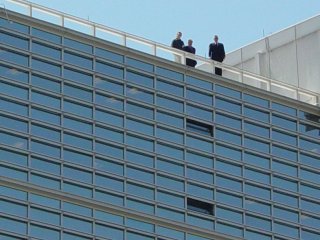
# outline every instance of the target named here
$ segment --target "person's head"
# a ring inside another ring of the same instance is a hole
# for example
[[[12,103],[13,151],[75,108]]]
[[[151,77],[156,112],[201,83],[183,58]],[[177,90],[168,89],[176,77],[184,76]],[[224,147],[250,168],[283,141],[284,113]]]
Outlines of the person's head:
[[[215,35],[214,38],[214,42],[217,43],[219,38],[218,39],[218,35]]]
[[[192,46],[193,42],[192,38],[191,40],[190,38],[188,41],[188,46]]]
[[[182,37],[182,33],[181,32],[177,32],[177,37],[175,38],[180,39]]]

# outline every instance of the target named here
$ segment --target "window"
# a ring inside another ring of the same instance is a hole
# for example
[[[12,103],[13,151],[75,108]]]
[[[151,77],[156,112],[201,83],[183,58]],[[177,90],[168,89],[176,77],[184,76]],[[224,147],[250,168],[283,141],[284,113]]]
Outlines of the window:
[[[216,216],[219,218],[225,219],[229,221],[234,222],[241,224],[243,221],[243,213],[241,212],[236,211],[229,209],[227,209],[223,207],[217,206],[216,209]]]
[[[241,99],[241,92],[235,90],[230,88],[225,87],[218,85],[214,86],[216,87],[216,92],[227,96],[239,99]]]
[[[181,73],[167,69],[159,67],[157,67],[157,73],[162,76],[176,80],[180,81],[184,81],[183,80],[184,75]]]
[[[39,71],[45,72],[45,73],[57,76],[61,76],[61,66],[54,63],[51,63],[47,61],[44,61],[32,58],[32,68]]]
[[[47,45],[41,43],[33,42],[32,45],[32,52],[36,53],[40,55],[58,60],[62,59],[61,58],[61,50],[57,48],[51,47]]]
[[[199,108],[198,106],[187,105],[186,110],[187,115],[191,116],[205,120],[210,121],[212,121],[213,117],[213,112],[211,110]]]
[[[212,95],[207,95],[209,94],[204,93],[189,89],[187,89],[186,95],[187,99],[193,101],[210,106],[212,106],[213,102],[213,98]]]
[[[123,68],[119,67],[104,63],[100,62],[96,62],[96,71],[103,74],[116,78],[123,79],[124,73],[124,72]]]
[[[196,78],[190,76],[186,76],[186,81],[187,83],[195,86],[201,88],[208,90],[213,90],[213,84],[210,82],[206,81]]]
[[[213,126],[193,120],[189,119],[187,119],[186,126],[187,130],[198,133],[203,134],[209,136],[213,136]]]
[[[213,204],[212,204],[205,202],[197,200],[191,198],[187,198],[187,209],[190,210],[195,211],[201,213],[212,215],[213,215]]]
[[[236,118],[223,114],[217,113],[216,111],[215,118],[215,122],[222,125],[233,128],[241,130],[241,119]]]
[[[237,103],[222,99],[218,97],[216,97],[216,102],[215,100],[216,107],[225,111],[227,111],[238,114],[241,114],[242,110],[241,111],[242,105]]]
[[[185,198],[182,196],[180,196],[176,195],[161,191],[158,190],[157,195],[157,201],[161,202],[162,203],[166,204],[180,208],[184,208],[185,204]]]
[[[109,60],[120,63],[123,63],[124,59],[123,55],[118,54],[101,48],[96,48],[95,51],[96,56]]]
[[[98,89],[102,89],[116,94],[123,95],[124,91],[124,87],[123,84],[110,80],[106,78],[103,78],[96,76],[94,81],[95,83],[95,87]]]
[[[127,193],[133,195],[143,198],[150,199],[150,200],[154,200],[155,194],[155,190],[151,188],[146,187],[141,185],[134,184],[129,182],[128,181],[126,187],[127,189]]]
[[[154,70],[154,66],[148,63],[144,62],[131,58],[127,57],[127,65],[135,68],[149,72],[153,72]]]
[[[157,80],[157,90],[158,90],[171,94],[181,97],[183,97],[184,93],[184,89],[183,86],[172,84],[162,80],[158,79]]]
[[[262,107],[267,108],[269,107],[269,101],[258,97],[247,94],[244,94],[243,97],[245,102],[249,102],[249,103],[257,105]]]
[[[67,68],[64,68],[64,77],[69,80],[79,83],[91,86],[93,83],[93,79],[92,75],[89,75],[85,73]]]
[[[131,71],[127,71],[126,73],[126,77],[127,81],[131,82],[147,87],[153,88],[154,84],[154,79],[153,77],[140,74]]]
[[[256,109],[246,106],[244,108],[244,115],[247,117],[260,121],[268,123],[270,118],[269,117],[269,113]]]
[[[181,112],[183,112],[184,106],[183,102],[182,102],[172,99],[165,97],[159,96],[158,94],[157,99],[157,104],[162,107],[165,108],[170,109],[174,111]]]
[[[93,67],[93,60],[89,58],[75,54],[65,51],[64,54],[64,61],[67,63],[71,64],[76,65],[83,68],[90,69],[90,71]]]
[[[75,40],[67,38],[64,38],[64,45],[71,48],[85,52],[90,54],[91,52],[92,54],[93,48],[91,45],[85,44]]]
[[[56,35],[52,33],[47,32],[36,28],[32,28],[32,35],[33,35],[41,39],[46,40],[53,43],[57,44],[61,44],[61,36]]]
[[[127,93],[127,97],[140,101],[152,104],[154,103],[154,97],[153,93],[145,91],[135,87],[129,86],[127,86],[126,91],[127,89],[126,95]]]

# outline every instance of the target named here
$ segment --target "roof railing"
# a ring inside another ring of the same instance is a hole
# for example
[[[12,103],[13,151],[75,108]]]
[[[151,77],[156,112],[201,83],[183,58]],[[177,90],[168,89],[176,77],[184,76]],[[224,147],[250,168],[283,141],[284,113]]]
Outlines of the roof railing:
[[[13,11],[42,20],[64,27],[84,33],[98,38],[112,42],[141,51],[152,55],[174,61],[175,56],[180,57],[181,61],[181,64],[185,64],[186,58],[195,59],[198,63],[197,69],[214,74],[215,67],[220,67],[223,71],[223,76],[229,79],[275,93],[313,105],[320,106],[320,94],[285,83],[243,70],[196,55],[185,52],[160,43],[155,42],[150,40],[96,23],[39,5],[23,0],[4,0],[8,3],[5,8]]]

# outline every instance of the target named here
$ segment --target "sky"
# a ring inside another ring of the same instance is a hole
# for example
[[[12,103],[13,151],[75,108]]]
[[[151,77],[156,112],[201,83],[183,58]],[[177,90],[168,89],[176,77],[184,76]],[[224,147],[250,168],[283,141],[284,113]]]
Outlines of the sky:
[[[29,0],[31,2],[98,23],[132,34],[137,35],[162,44],[170,45],[176,34],[180,30],[183,34],[182,38],[186,44],[188,39],[193,39],[193,44],[197,51],[197,55],[204,56],[208,55],[208,46],[213,40],[215,34],[219,35],[219,41],[223,43],[227,52],[230,52],[264,37],[312,17],[320,14],[320,0],[197,0],[193,1],[189,0]],[[5,0],[0,0],[0,5],[7,4]]]

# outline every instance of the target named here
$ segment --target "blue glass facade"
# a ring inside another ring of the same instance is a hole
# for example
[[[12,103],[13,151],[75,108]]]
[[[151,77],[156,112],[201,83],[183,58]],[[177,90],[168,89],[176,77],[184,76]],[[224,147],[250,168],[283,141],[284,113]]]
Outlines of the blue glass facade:
[[[78,38],[70,33],[64,35],[53,29],[49,31],[45,26],[24,25],[21,19],[11,23],[0,17],[0,58],[0,176],[17,182],[17,188],[0,183],[0,239],[7,239],[102,239],[147,239],[206,240],[210,231],[250,240],[319,239],[320,217],[320,116],[316,114],[306,105],[295,106],[295,101],[287,103],[275,95],[259,96],[259,92],[203,76],[198,73],[177,68],[161,60],[140,60],[139,54],[129,53],[103,42],[94,43],[85,36]],[[105,211],[103,204],[113,205],[116,210]],[[192,226],[197,228],[197,234],[180,226]],[[23,183],[27,183],[39,191],[24,189]],[[169,226],[153,219],[169,220]],[[125,213],[135,211],[140,218]]]

